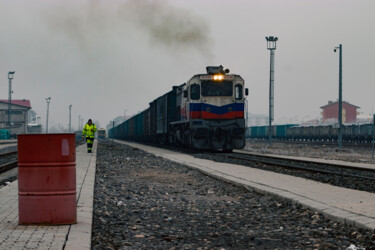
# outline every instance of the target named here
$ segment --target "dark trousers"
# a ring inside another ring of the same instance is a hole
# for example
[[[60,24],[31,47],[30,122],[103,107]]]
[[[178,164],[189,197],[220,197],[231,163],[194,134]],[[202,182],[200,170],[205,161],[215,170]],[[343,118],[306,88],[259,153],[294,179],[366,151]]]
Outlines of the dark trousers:
[[[90,138],[86,137],[87,147],[88,153],[91,153],[92,151],[93,144],[94,140],[94,138]]]

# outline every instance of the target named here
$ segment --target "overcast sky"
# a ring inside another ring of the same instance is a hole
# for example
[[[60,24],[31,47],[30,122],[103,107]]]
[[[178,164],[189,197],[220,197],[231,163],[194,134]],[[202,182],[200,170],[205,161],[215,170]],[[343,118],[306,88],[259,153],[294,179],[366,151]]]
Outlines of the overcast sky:
[[[33,110],[41,117],[44,126],[46,115],[46,97],[51,97],[49,125],[68,127],[68,105],[72,105],[72,125],[76,128],[78,124],[78,115],[100,122],[101,127],[105,127],[109,121],[117,116],[135,114],[147,108],[149,102],[170,90],[172,86],[184,83],[195,74],[204,73],[207,65],[222,65],[233,73],[241,75],[249,89],[248,108],[250,113],[268,115],[269,68],[270,53],[267,49],[265,37],[270,35],[279,37],[275,54],[275,121],[296,117],[310,119],[320,117],[320,107],[338,98],[339,54],[332,51],[336,45],[343,44],[343,100],[358,106],[363,114],[372,114],[374,109],[375,81],[374,45],[375,1],[371,0],[168,0],[162,1],[132,0],[72,0],[68,1],[16,0],[0,0],[0,99],[8,99],[8,71],[16,70],[13,82],[13,99],[30,99]]]

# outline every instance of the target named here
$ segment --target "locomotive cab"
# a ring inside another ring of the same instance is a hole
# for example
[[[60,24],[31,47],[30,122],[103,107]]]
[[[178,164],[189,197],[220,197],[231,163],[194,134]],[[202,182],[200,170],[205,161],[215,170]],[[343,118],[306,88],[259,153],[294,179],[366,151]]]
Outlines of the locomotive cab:
[[[186,144],[198,149],[221,149],[226,150],[239,149],[245,147],[245,119],[244,115],[246,99],[245,98],[244,80],[239,75],[229,74],[229,70],[224,70],[222,66],[211,66],[206,68],[208,74],[201,74],[193,76],[183,87],[183,97],[181,101],[181,121],[185,121],[185,125],[177,129],[176,134],[176,139],[182,143]]]

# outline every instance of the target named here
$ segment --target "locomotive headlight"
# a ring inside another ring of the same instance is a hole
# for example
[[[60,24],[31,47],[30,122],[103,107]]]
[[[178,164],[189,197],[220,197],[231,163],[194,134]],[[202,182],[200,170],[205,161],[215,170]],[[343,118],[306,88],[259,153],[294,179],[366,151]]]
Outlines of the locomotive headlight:
[[[214,75],[213,79],[219,81],[224,79],[224,76],[222,75]]]

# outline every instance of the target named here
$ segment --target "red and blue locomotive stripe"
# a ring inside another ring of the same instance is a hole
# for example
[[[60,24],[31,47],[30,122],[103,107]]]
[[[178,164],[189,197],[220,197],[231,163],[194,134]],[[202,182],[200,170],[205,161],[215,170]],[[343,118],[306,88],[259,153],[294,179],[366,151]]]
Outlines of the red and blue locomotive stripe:
[[[244,103],[233,103],[222,106],[217,106],[209,104],[203,103],[190,103],[189,105],[190,115],[190,119],[243,119],[244,117]]]

